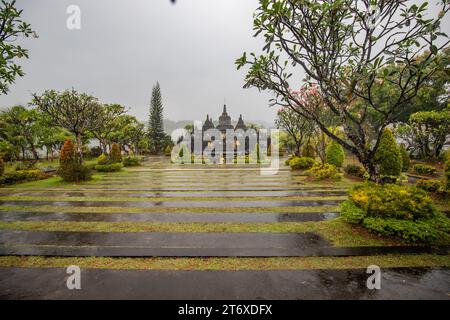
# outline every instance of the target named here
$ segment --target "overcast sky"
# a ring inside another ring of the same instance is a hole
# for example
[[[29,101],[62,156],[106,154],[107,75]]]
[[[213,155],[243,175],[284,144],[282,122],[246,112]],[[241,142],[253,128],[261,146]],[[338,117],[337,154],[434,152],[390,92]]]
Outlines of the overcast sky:
[[[174,120],[202,120],[208,112],[216,121],[221,111],[225,98],[231,118],[236,120],[241,112],[245,119],[273,121],[277,110],[268,107],[269,94],[259,93],[257,89],[243,89],[244,70],[237,71],[233,62],[245,51],[261,51],[263,38],[253,39],[252,16],[258,5],[258,0],[177,0],[176,6],[167,0],[17,0],[17,6],[24,9],[23,17],[37,32],[40,38],[27,40],[23,45],[29,49],[30,59],[20,61],[26,74],[23,78],[18,78],[8,94],[0,96],[0,107],[29,103],[31,92],[41,92],[46,89],[64,90],[73,87],[77,90],[95,95],[104,103],[119,103],[129,108],[132,113],[142,120],[146,120],[152,87],[158,80],[161,86],[166,118]],[[66,26],[66,21],[69,16],[66,12],[68,5],[78,5],[81,9],[81,30],[69,30]],[[443,29],[448,32],[448,18]]]
[[[258,4],[258,0],[180,0],[174,5],[168,0],[17,0],[17,6],[24,9],[24,18],[37,32],[40,38],[27,40],[24,45],[29,51],[31,59],[20,62],[26,75],[15,82],[7,96],[0,96],[0,106],[4,107],[16,104],[26,104],[30,99],[30,92],[41,92],[46,89],[62,90],[73,87],[77,90],[93,94],[103,102],[123,104],[142,120],[146,119],[152,86],[159,80],[161,86],[166,118],[174,120],[192,119],[201,120],[209,113],[216,120],[221,112],[225,98],[231,117],[236,120],[241,112],[245,119],[273,121],[276,110],[268,108],[269,95],[260,93],[255,89],[243,89],[244,71],[237,71],[233,62],[245,51],[254,51],[262,48],[261,41],[252,37],[252,15]],[[67,15],[66,10],[70,4],[77,4],[81,10],[81,30],[69,30],[66,26]]]

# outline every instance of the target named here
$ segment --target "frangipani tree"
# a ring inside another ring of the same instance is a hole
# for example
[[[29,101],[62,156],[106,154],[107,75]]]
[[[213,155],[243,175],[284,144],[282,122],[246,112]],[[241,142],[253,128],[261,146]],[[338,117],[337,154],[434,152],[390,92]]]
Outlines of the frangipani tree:
[[[447,37],[441,30],[441,22],[449,9],[449,0],[433,2],[439,6],[439,13],[433,17],[428,14],[428,3],[424,2],[419,6],[410,1],[404,0],[262,0],[254,16],[255,37],[261,34],[265,37],[264,55],[245,54],[235,62],[239,68],[249,66],[245,81],[245,87],[254,87],[274,93],[272,104],[288,107],[314,122],[328,136],[356,155],[369,174],[370,180],[380,181],[374,157],[384,128],[395,121],[418,91],[437,70],[436,54],[448,44]],[[305,87],[316,85],[318,94],[345,132],[345,139],[333,134],[322,120],[304,104],[295,90],[300,85],[291,83],[293,74],[297,78],[304,75]],[[387,83],[397,88],[389,101],[380,105],[372,99],[372,92]],[[374,130],[368,121],[367,115],[374,112],[380,116],[380,124]],[[394,64],[397,68],[388,68]]]

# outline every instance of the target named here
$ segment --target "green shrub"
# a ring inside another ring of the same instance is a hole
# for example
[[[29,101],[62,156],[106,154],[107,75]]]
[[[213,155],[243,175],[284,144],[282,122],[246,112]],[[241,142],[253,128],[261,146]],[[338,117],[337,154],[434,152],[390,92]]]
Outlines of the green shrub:
[[[122,157],[119,145],[117,143],[113,143],[111,149],[110,156],[112,163],[121,163],[122,161]]]
[[[437,210],[433,203],[432,199],[428,196],[426,192],[415,187],[403,186],[392,184],[379,185],[379,184],[368,183],[353,187],[349,193],[349,199],[354,202],[366,212],[367,216],[377,216],[386,218],[389,217],[412,220],[423,218],[430,218],[436,214]]]
[[[88,166],[83,165],[76,162],[72,162],[60,167],[57,172],[58,174],[64,181],[69,182],[74,182],[85,181],[90,179],[92,175],[91,170]]]
[[[433,167],[433,166],[422,164],[415,164],[413,167],[413,171],[416,173],[426,175],[432,175],[436,172],[436,168]]]
[[[67,182],[75,182],[89,180],[91,177],[91,169],[78,162],[77,160],[73,143],[71,139],[67,139],[64,144],[60,154],[60,165],[58,169],[57,174],[62,177],[63,180]]]
[[[380,185],[371,183],[356,186],[349,191],[349,199],[340,205],[342,218],[349,223],[360,224],[370,231],[382,235],[396,237],[408,242],[420,242],[430,244],[442,239],[448,239],[450,231],[450,220],[446,217],[438,212],[431,199],[426,195],[425,191],[412,187],[408,187],[389,184]]]
[[[4,174],[5,170],[5,164],[2,157],[0,155],[0,176],[2,176]]]
[[[447,236],[450,230],[449,219],[443,216],[439,216],[426,220],[421,220],[415,221],[396,219],[391,218],[385,219],[378,217],[368,217],[364,219],[362,225],[369,230],[378,234],[399,238],[408,242],[420,242],[429,244],[433,243],[442,238]]]
[[[292,155],[285,161],[285,165],[288,166],[290,166],[290,161],[295,158],[299,158],[294,155]]]
[[[295,170],[308,169],[312,167],[314,165],[315,161],[313,158],[303,157],[294,157],[289,163],[290,166],[292,170]]]
[[[5,174],[0,176],[0,185],[5,184],[11,184],[28,181],[37,180],[42,178],[43,176],[40,170],[35,169],[33,170],[24,170],[14,171],[6,173]]]
[[[345,153],[343,147],[338,143],[333,140],[328,146],[326,149],[326,155],[327,163],[331,164],[338,168],[342,167],[345,157]]]
[[[167,145],[164,151],[166,157],[167,156],[171,156],[172,148],[170,145]]]
[[[385,177],[392,181],[392,178],[400,176],[402,169],[402,158],[401,154],[394,137],[390,129],[385,128],[381,135],[379,146],[375,154],[374,158],[377,163],[379,173],[382,178]]]
[[[402,162],[402,172],[407,172],[409,168],[410,161],[410,157],[408,152],[406,149],[404,144],[401,144],[399,148],[401,156]]]
[[[119,171],[123,168],[123,164],[121,163],[111,163],[113,164],[96,165],[94,169],[100,172],[114,172]]]
[[[450,150],[448,150],[446,154],[446,159],[447,157],[445,164],[445,173],[444,188],[446,191],[450,191]]]
[[[334,165],[326,163],[324,164],[319,163],[315,163],[307,172],[317,180],[330,179],[339,179],[340,177],[337,169]]]
[[[128,156],[123,159],[123,165],[126,167],[134,166],[138,166],[140,165],[140,161],[138,157],[134,156]]]
[[[36,169],[34,163],[30,162],[20,162],[16,164],[15,169],[17,171],[27,170],[31,170]]]
[[[346,174],[361,178],[363,178],[366,172],[364,168],[363,167],[359,165],[355,165],[349,164],[344,169],[344,171]]]
[[[301,152],[302,157],[312,158],[315,159],[315,150],[313,145],[309,142],[303,147],[302,152],[302,154]]]
[[[364,219],[366,215],[365,214],[364,210],[359,207],[352,201],[347,200],[341,203],[340,206],[341,215],[346,222],[354,224],[360,224]]]
[[[439,191],[442,186],[442,185],[441,181],[435,180],[427,180],[421,179],[416,182],[416,186],[419,188],[429,192],[435,192]]]
[[[112,162],[109,156],[105,155],[106,154],[101,154],[97,159],[97,163],[98,165],[102,165],[111,164]]]

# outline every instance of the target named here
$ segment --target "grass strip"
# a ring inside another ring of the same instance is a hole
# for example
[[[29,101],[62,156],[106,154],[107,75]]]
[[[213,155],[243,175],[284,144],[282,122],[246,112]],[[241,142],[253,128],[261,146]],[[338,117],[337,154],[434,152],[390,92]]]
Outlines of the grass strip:
[[[380,237],[370,233],[361,227],[348,224],[338,217],[337,219],[317,222],[297,222],[253,223],[189,223],[167,222],[93,222],[41,221],[26,221],[0,222],[0,230],[56,231],[83,232],[203,232],[210,233],[233,232],[285,233],[296,233],[315,232],[321,235],[335,246],[380,246],[401,245],[401,243],[392,239]]]
[[[450,257],[446,256],[426,254],[422,255],[394,255],[372,256],[342,257],[287,257],[265,258],[121,258],[99,257],[52,257],[30,256],[0,256],[0,267],[45,268],[65,268],[70,265],[76,265],[82,268],[128,270],[293,270],[316,269],[355,269],[366,268],[370,265],[377,265],[383,268],[406,267],[450,267]]]

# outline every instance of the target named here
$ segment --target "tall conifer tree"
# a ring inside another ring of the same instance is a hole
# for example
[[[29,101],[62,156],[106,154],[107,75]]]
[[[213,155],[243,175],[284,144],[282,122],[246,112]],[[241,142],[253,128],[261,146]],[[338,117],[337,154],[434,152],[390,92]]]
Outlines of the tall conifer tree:
[[[157,153],[161,152],[164,145],[164,140],[165,136],[163,122],[163,107],[160,86],[158,81],[152,90],[152,94],[150,104],[150,109],[148,127],[148,131],[149,145],[152,152]]]

